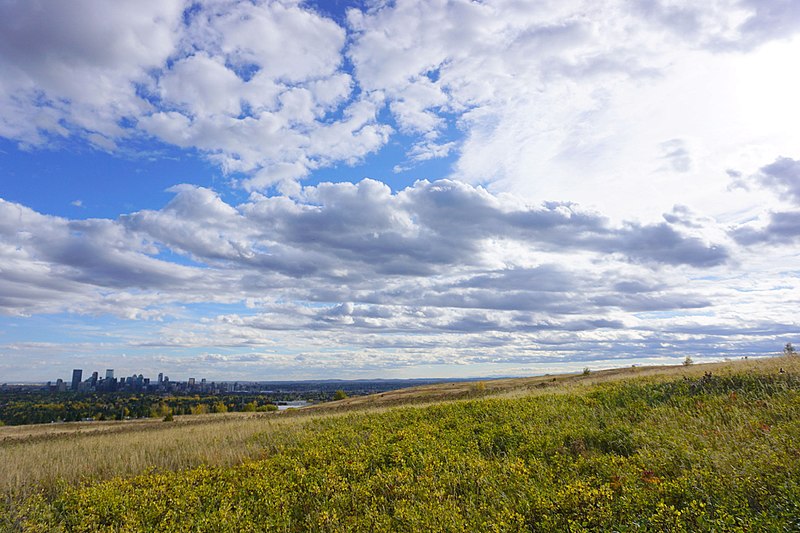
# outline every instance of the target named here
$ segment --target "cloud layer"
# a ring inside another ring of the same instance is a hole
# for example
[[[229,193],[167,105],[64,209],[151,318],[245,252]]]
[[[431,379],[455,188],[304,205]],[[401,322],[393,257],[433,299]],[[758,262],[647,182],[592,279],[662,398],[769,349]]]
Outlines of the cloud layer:
[[[43,215],[17,204],[0,202],[0,252],[3,266],[0,309],[9,316],[65,312],[151,320],[148,334],[125,341],[132,349],[254,349],[291,368],[287,353],[297,352],[312,366],[343,365],[354,351],[371,360],[351,364],[390,369],[409,365],[502,362],[511,366],[560,357],[573,362],[599,357],[632,358],[643,349],[654,356],[673,350],[709,355],[722,343],[731,342],[727,353],[749,352],[740,339],[760,346],[797,327],[796,320],[779,308],[754,315],[760,325],[748,332],[740,329],[742,317],[756,309],[733,286],[714,282],[729,275],[730,262],[743,260],[730,239],[711,243],[680,217],[659,224],[613,223],[603,217],[566,204],[531,205],[521,198],[447,180],[423,181],[396,193],[375,180],[356,183],[327,183],[301,189],[296,197],[252,195],[244,204],[228,205],[212,190],[190,185],[174,187],[172,200],[163,209],[134,212],[116,219],[71,220]],[[771,290],[770,299],[782,298],[798,288],[796,279]],[[199,305],[225,305],[216,313],[197,315]]]
[[[391,127],[375,121],[381,99],[368,95],[355,95],[352,77],[342,70],[345,30],[333,22],[292,2],[208,2],[201,6],[176,1],[107,3],[75,2],[69,6],[7,1],[0,9],[0,112],[0,135],[34,146],[56,143],[62,138],[79,137],[101,149],[112,150],[129,139],[149,135],[178,147],[199,149],[229,173],[244,173],[246,188],[261,188],[304,177],[310,170],[337,162],[355,161],[386,143]]]
[[[187,185],[175,187],[173,200],[160,211],[139,211],[114,221],[101,219],[71,220],[39,214],[23,206],[3,201],[0,205],[0,235],[5,249],[6,281],[19,288],[4,293],[4,311],[26,313],[58,310],[59,302],[74,302],[74,293],[95,298],[116,291],[138,291],[141,296],[158,293],[163,302],[181,301],[192,287],[212,286],[221,294],[260,297],[267,288],[284,289],[300,300],[388,302],[381,286],[405,288],[392,297],[406,305],[420,297],[419,287],[439,278],[431,288],[434,300],[451,301],[455,307],[516,308],[511,301],[505,303],[495,290],[505,285],[513,294],[514,279],[520,290],[535,290],[534,283],[519,272],[528,272],[551,288],[550,275],[564,275],[560,268],[539,266],[550,256],[573,255],[577,260],[622,262],[634,268],[683,267],[707,268],[724,265],[730,257],[725,245],[707,242],[666,222],[655,225],[626,224],[615,226],[601,216],[564,204],[529,205],[520,198],[493,195],[484,189],[453,181],[421,182],[398,193],[371,179],[356,183],[327,183],[302,189],[299,197],[253,195],[247,203],[231,207],[210,189]],[[54,295],[13,300],[13,293],[25,294],[55,282]],[[463,297],[468,289],[492,296],[484,302]],[[185,264],[164,258],[164,253],[187,259]],[[249,285],[249,278],[260,279],[255,287]],[[34,271],[51,280],[46,284]],[[216,300],[213,291],[205,299]]]
[[[541,198],[587,202],[588,198],[563,197],[574,182],[575,164],[591,160],[604,163],[605,170],[582,176],[593,194],[592,180],[607,181],[614,170],[652,173],[646,166],[631,166],[618,146],[624,142],[655,166],[661,158],[667,168],[683,174],[691,168],[692,147],[685,138],[661,129],[676,126],[654,113],[647,135],[627,115],[639,105],[655,105],[659,99],[685,119],[684,103],[666,91],[685,90],[662,80],[725,67],[721,58],[752,51],[768,42],[792,38],[800,26],[800,15],[792,3],[779,0],[748,2],[726,0],[705,4],[651,0],[631,2],[432,2],[406,0],[361,10],[350,7],[338,23],[307,4],[289,0],[248,2],[221,0],[196,3],[173,1],[73,2],[68,5],[7,1],[0,9],[0,135],[28,146],[54,146],[76,138],[112,152],[138,139],[154,138],[179,147],[199,150],[250,191],[277,186],[288,192],[315,169],[357,162],[381,149],[399,132],[413,140],[399,169],[413,168],[416,163],[457,153],[454,177],[473,183],[494,183],[498,190],[515,190]],[[726,83],[727,71],[705,74]],[[453,127],[463,131],[462,139],[453,137]],[[695,100],[707,108],[700,93]]]
[[[113,218],[72,219],[0,198],[0,307],[7,337],[38,317],[79,317],[86,320],[74,343],[77,353],[110,351],[143,365],[158,352],[159,363],[186,370],[214,364],[222,373],[270,365],[289,376],[298,366],[326,376],[332,367],[356,372],[436,374],[434,369],[470,365],[471,373],[520,373],[554,364],[624,364],[644,358],[735,356],[768,352],[800,332],[797,316],[800,183],[800,77],[790,68],[800,53],[800,8],[787,0],[717,0],[710,2],[647,0],[492,2],[408,0],[357,3],[339,8],[327,2],[208,0],[28,2],[0,1],[0,135],[28,153],[95,150],[117,155],[169,145],[183,158],[205,157],[227,176],[212,189],[188,183],[170,188],[171,201],[159,208],[132,207]],[[41,363],[65,347],[39,340],[0,344],[0,374],[22,375],[28,353]],[[116,319],[116,337],[86,324]],[[77,190],[68,201],[93,216]]]

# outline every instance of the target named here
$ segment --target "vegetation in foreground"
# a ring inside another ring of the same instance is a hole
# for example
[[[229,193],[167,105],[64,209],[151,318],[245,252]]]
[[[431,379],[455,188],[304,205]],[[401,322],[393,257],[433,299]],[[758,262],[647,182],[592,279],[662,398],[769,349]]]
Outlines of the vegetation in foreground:
[[[786,358],[732,372],[703,374],[689,368],[684,377],[609,382],[507,398],[490,398],[312,418],[296,418],[254,436],[248,441],[261,448],[261,458],[230,466],[202,466],[182,471],[153,471],[133,477],[53,486],[6,502],[6,527],[34,531],[710,531],[792,531],[800,529],[800,378],[796,361]]]

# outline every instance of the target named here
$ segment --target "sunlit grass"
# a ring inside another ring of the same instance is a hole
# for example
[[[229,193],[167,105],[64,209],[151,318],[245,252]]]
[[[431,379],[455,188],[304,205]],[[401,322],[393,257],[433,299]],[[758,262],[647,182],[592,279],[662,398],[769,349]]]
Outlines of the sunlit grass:
[[[276,434],[285,439],[291,434],[293,427],[299,425],[297,419],[267,415],[234,416],[222,415],[202,417],[187,417],[172,423],[156,421],[144,424],[121,424],[104,431],[79,430],[68,432],[61,427],[55,435],[33,432],[33,436],[9,438],[0,445],[0,488],[3,492],[25,493],[39,488],[50,489],[60,480],[69,483],[134,475],[149,470],[179,470],[204,464],[222,466],[240,463],[247,459],[258,458],[264,451],[264,435]],[[16,428],[19,435],[22,428]],[[258,442],[253,438],[259,436]]]
[[[616,530],[685,531],[792,530],[800,511],[800,357],[657,369],[624,369],[580,375],[470,383],[389,393],[367,402],[350,399],[318,409],[284,415],[190,418],[174,423],[151,423],[112,433],[19,437],[0,446],[0,474],[8,510],[5,524],[14,528],[26,523],[33,530],[109,530],[196,531],[213,524],[216,531],[517,531]],[[415,407],[391,408],[402,401]]]

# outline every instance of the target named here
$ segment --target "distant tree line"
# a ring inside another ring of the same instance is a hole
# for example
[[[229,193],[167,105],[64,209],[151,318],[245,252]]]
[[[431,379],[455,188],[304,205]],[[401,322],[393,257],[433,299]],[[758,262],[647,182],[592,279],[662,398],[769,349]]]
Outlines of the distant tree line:
[[[0,397],[0,424],[17,425],[86,420],[120,420],[132,418],[164,417],[168,415],[180,415],[231,412],[251,412],[277,410],[274,399],[264,395],[214,395],[166,396],[150,394],[111,394],[107,393],[73,394],[58,394],[43,392],[4,392]]]
[[[177,415],[229,412],[247,412],[275,410],[280,403],[304,400],[314,403],[342,399],[347,397],[378,393],[405,387],[441,382],[432,378],[431,380],[386,380],[282,382],[266,382],[244,385],[261,388],[233,393],[153,393],[124,391],[110,392],[99,391],[87,392],[54,392],[40,387],[0,385],[0,425],[14,425],[87,420],[116,420],[154,417],[165,418]]]

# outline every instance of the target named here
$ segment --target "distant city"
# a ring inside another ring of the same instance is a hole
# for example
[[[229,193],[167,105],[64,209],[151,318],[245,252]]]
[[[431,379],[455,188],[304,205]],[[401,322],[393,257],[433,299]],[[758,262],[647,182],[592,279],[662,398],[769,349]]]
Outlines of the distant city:
[[[83,379],[83,369],[73,369],[71,381],[68,382],[60,378],[53,382],[49,380],[45,386],[50,392],[139,392],[162,393],[184,393],[197,392],[213,394],[219,394],[233,392],[252,392],[254,388],[260,388],[254,384],[241,384],[237,382],[209,382],[203,377],[199,382],[194,378],[190,378],[186,381],[170,381],[169,377],[160,372],[155,382],[141,374],[125,377],[115,378],[113,369],[106,369],[104,376],[100,376],[99,371],[94,371],[88,378]]]
[[[274,381],[213,382],[191,378],[186,381],[173,381],[161,372],[155,381],[140,374],[117,378],[113,369],[106,369],[104,374],[94,370],[85,380],[83,369],[74,369],[70,380],[59,379],[45,383],[0,384],[0,425],[40,424],[58,422],[120,420],[209,413],[278,411],[347,397],[380,393],[401,388],[442,382],[434,379]]]
[[[205,394],[210,395],[235,394],[244,394],[301,395],[305,397],[318,393],[324,396],[339,389],[355,395],[369,394],[418,385],[461,380],[423,379],[306,380],[302,381],[228,381],[210,382],[205,379],[190,378],[186,381],[174,381],[160,372],[155,380],[140,374],[116,378],[114,369],[106,369],[102,375],[96,370],[84,379],[84,369],[73,369],[70,381],[59,378],[55,381],[37,384],[0,384],[0,392],[23,391],[37,391],[53,393],[106,393],[110,392],[133,393],[148,393],[166,395]]]

